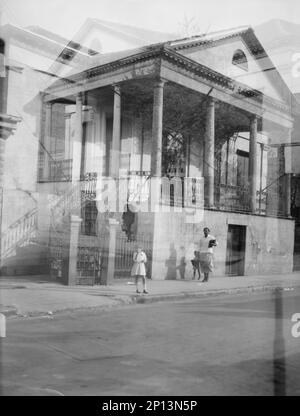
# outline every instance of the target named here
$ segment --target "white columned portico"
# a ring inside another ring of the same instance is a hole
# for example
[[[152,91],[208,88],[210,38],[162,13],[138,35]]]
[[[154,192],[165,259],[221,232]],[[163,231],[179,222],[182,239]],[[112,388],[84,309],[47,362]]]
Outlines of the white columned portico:
[[[250,124],[250,133],[249,156],[249,181],[250,187],[249,191],[250,197],[250,210],[253,214],[256,212],[257,186],[257,116],[255,115],[251,117]]]
[[[205,131],[205,141],[204,164],[205,190],[205,205],[210,208],[214,208],[214,190],[215,162],[215,123],[215,99],[211,97],[208,97],[206,112]]]

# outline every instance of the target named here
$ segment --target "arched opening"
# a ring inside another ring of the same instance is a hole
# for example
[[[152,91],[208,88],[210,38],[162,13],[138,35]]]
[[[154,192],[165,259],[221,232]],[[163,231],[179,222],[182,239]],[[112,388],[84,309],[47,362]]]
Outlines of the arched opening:
[[[247,58],[244,52],[240,49],[239,49],[235,51],[232,60],[232,64],[237,66],[241,68],[246,71],[248,71],[248,63]]]

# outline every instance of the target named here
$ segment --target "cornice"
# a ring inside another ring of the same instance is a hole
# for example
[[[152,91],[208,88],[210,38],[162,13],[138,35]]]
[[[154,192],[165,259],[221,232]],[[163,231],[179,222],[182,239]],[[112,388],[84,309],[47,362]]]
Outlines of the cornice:
[[[235,81],[231,78],[213,70],[177,52],[170,48],[164,45],[159,47],[144,51],[140,53],[109,63],[89,69],[58,81],[51,86],[45,93],[55,92],[59,87],[68,88],[77,85],[83,85],[85,82],[90,81],[97,77],[107,73],[116,71],[122,68],[139,63],[153,60],[166,61],[191,73],[201,78],[209,81],[220,87],[225,89],[232,93],[239,95],[243,97],[252,99],[261,104],[264,102],[276,109],[287,112],[291,110],[290,106],[265,95],[260,91],[251,88],[244,84]]]

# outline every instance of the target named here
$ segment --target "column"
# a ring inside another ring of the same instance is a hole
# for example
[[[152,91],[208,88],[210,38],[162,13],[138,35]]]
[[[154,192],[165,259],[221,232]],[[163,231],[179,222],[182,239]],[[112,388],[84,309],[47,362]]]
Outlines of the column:
[[[76,97],[75,135],[74,133],[72,156],[72,178],[73,198],[72,198],[74,206],[71,210],[72,214],[70,216],[70,231],[68,252],[67,265],[67,284],[70,285],[76,284],[77,270],[77,260],[79,240],[81,221],[82,223],[81,214],[81,200],[80,196],[81,190],[80,185],[82,142],[82,137],[83,133],[82,122],[83,98],[80,92]]]
[[[162,165],[162,138],[163,116],[163,95],[164,81],[160,80],[155,83],[154,87],[153,106],[152,132],[152,141],[151,164],[151,176],[158,177],[160,178],[162,173],[161,171]]]
[[[214,165],[215,157],[215,102],[214,98],[210,97],[208,99],[206,112],[205,133],[205,146],[204,163],[205,189],[205,200],[206,206],[210,208],[214,207],[214,174],[215,166]]]
[[[116,234],[119,224],[115,218],[110,218],[109,221],[109,241],[108,254],[107,265],[108,263],[107,270],[106,285],[108,285],[112,283],[114,279],[115,268],[116,248]]]
[[[262,183],[263,175],[263,165],[264,147],[265,147],[263,143],[260,143],[260,164],[259,183],[259,214],[263,213],[262,212],[262,193],[263,187]]]
[[[71,136],[70,131],[71,119],[71,115],[70,113],[66,113],[64,117],[65,121],[65,153],[65,160],[69,160],[71,157],[70,153],[71,143],[70,144]]]
[[[80,92],[76,97],[76,112],[75,131],[75,135],[73,143],[72,168],[72,185],[76,184],[80,179],[81,168],[82,138],[83,133],[82,120],[83,100],[82,95]]]
[[[52,103],[48,102],[46,105],[45,127],[44,142],[43,144],[44,146],[43,152],[44,156],[44,164],[43,175],[43,179],[47,181],[50,179],[50,163],[51,157],[50,159],[51,151],[51,134],[52,112]]]
[[[291,214],[290,210],[291,202],[291,176],[289,172],[292,168],[288,165],[291,165],[291,156],[287,153],[292,151],[292,147],[287,147],[281,143],[278,150],[278,188],[277,186],[278,192],[278,212],[290,218]]]
[[[291,217],[291,175],[290,173],[286,173],[284,178],[285,194],[285,214],[287,217]]]
[[[4,173],[5,153],[5,141],[4,139],[0,137],[0,275],[1,277],[2,261],[2,227],[3,201],[4,181]]]
[[[3,189],[4,177],[4,173],[5,155],[5,139],[1,137],[0,138],[0,189]]]
[[[120,86],[116,85],[114,87],[114,98],[113,119],[113,123],[112,142],[110,162],[110,167],[109,171],[111,177],[118,178],[119,174],[120,156],[121,134],[121,91]]]
[[[121,135],[121,91],[120,86],[116,85],[114,87],[114,97],[113,120],[112,145],[111,151],[109,171],[111,179],[116,181],[116,209],[118,210],[119,201],[118,196],[118,185],[119,173],[120,157]],[[116,218],[109,218],[109,232],[107,256],[107,274],[103,280],[106,285],[112,282],[114,278],[115,268],[116,242],[116,234],[118,223]],[[114,198],[113,194],[111,197]]]
[[[81,218],[75,215],[71,215],[70,220],[70,236],[69,255],[67,260],[68,262],[67,285],[76,285],[77,271],[78,244],[80,228],[82,220]]]
[[[249,160],[249,179],[250,187],[249,191],[250,199],[250,210],[252,213],[256,213],[257,185],[257,116],[252,116],[250,123],[250,137]]]
[[[284,180],[284,212],[286,216],[287,217],[291,217],[291,198],[292,176],[293,169],[292,162],[292,155],[293,147],[289,146],[288,145],[291,144],[292,138],[292,130],[288,128],[287,132],[287,146],[285,146],[283,150],[284,166],[284,175],[285,173]]]

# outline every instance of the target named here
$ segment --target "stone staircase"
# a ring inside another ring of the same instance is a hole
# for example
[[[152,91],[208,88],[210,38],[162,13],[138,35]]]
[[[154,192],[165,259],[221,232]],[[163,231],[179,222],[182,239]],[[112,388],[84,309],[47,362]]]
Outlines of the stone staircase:
[[[1,274],[14,274],[12,275],[24,274],[41,273],[41,269],[45,268],[45,263],[41,264],[41,260],[44,256],[41,252],[45,252],[45,248],[40,246],[38,242],[38,212],[37,208],[35,208],[25,214],[9,226],[1,235]]]

